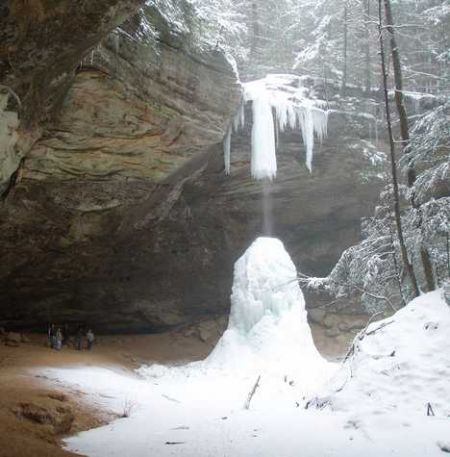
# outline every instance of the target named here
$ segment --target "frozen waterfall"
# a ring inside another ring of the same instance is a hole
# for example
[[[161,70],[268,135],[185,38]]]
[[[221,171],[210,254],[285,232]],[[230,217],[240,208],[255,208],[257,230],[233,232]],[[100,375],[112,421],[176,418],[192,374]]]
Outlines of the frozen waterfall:
[[[256,179],[267,178],[271,180],[275,177],[277,172],[276,149],[279,132],[283,132],[286,128],[295,129],[300,128],[306,152],[306,166],[311,172],[315,137],[321,142],[327,133],[328,111],[323,109],[324,102],[315,98],[313,92],[302,85],[302,78],[292,75],[269,75],[265,78],[243,84],[244,94],[244,101],[226,135],[224,142],[225,172],[229,175],[231,166],[231,136],[232,130],[237,131],[244,123],[244,107],[246,102],[251,101],[253,110],[251,166],[251,175]]]
[[[287,377],[303,393],[309,393],[327,378],[334,366],[324,360],[315,347],[308,322],[303,294],[298,284],[296,268],[280,240],[268,237],[257,238],[235,264],[233,285],[231,297],[231,308],[228,328],[204,364],[209,367],[223,367],[232,372],[261,374],[275,382]]]
[[[167,367],[156,365],[141,368],[138,372],[148,378],[161,377],[174,380],[199,379],[206,376],[213,389],[220,388],[228,393],[230,404],[243,404],[250,385],[260,375],[262,384],[257,395],[256,404],[269,405],[276,394],[277,399],[293,406],[298,399],[316,392],[335,370],[335,366],[321,357],[314,344],[308,322],[303,295],[297,281],[297,270],[280,240],[273,238],[261,237],[256,239],[243,255],[235,263],[229,322],[228,327],[212,352],[205,360],[178,367]]]

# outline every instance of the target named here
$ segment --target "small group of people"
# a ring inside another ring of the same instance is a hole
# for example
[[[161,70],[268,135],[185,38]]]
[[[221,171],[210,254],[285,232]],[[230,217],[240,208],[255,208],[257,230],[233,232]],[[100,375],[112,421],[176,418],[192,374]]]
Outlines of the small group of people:
[[[48,343],[50,348],[60,351],[64,345],[68,345],[71,340],[70,335],[69,326],[64,324],[64,330],[60,327],[56,328],[55,324],[48,324]],[[91,350],[95,340],[95,336],[92,329],[85,330],[81,325],[79,325],[74,335],[74,347],[78,350],[82,350],[84,337],[87,340],[86,349]]]
[[[48,328],[48,338],[49,346],[53,349],[57,350],[61,350],[62,349],[63,341],[63,333],[60,327],[55,330],[54,324],[50,324]]]

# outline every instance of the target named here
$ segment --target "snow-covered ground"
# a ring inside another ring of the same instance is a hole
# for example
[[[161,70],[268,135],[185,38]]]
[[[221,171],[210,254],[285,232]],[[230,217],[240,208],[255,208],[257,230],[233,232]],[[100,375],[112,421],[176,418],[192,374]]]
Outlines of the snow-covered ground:
[[[203,361],[177,367],[156,365],[140,368],[136,375],[95,367],[42,370],[51,380],[86,392],[93,403],[130,417],[121,418],[104,427],[79,434],[64,441],[67,448],[92,457],[136,457],[180,455],[190,457],[223,456],[244,457],[372,456],[396,455],[405,457],[443,455],[443,449],[450,448],[450,311],[439,291],[421,296],[389,319],[371,324],[362,338],[357,337],[354,352],[340,368],[323,360],[314,346],[306,319],[303,296],[295,280],[296,270],[281,242],[270,238],[259,238],[236,263],[229,327],[211,355]],[[429,403],[435,416],[426,416]]]

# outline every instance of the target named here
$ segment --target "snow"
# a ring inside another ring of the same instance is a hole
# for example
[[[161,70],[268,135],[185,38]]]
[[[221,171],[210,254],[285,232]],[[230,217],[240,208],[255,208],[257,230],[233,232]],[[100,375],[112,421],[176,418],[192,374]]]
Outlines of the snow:
[[[450,309],[443,299],[442,289],[422,296],[414,300],[390,318],[371,324],[364,333],[355,339],[355,350],[353,355],[347,360],[329,388],[328,402],[333,410],[352,412],[355,403],[359,405],[357,415],[367,421],[374,420],[379,416],[394,416],[399,414],[405,417],[407,423],[411,417],[426,415],[427,405],[431,405],[436,417],[445,418],[450,417],[450,341],[448,337],[450,325]]]
[[[448,381],[450,373],[450,351],[448,336],[450,309],[443,300],[441,291],[423,295],[389,318],[372,324],[355,339],[355,350],[327,385],[322,384],[337,367],[322,359],[314,347],[307,322],[303,296],[295,280],[296,270],[281,242],[272,238],[258,238],[235,264],[230,316],[228,328],[210,356],[202,361],[174,367],[155,365],[139,368],[139,377],[105,368],[88,367],[40,370],[49,380],[86,393],[91,402],[120,414],[126,405],[133,405],[129,417],[116,420],[106,426],[65,439],[67,449],[93,457],[143,457],[149,455],[199,457],[218,455],[238,457],[294,457],[339,456],[348,457],[397,455],[406,457],[441,456],[449,444],[450,387]],[[324,409],[304,408],[311,392],[321,393],[314,401]],[[260,376],[260,382],[247,410],[249,394]],[[435,416],[426,416],[427,403],[432,406]]]
[[[279,131],[284,132],[287,128],[294,129],[300,128],[306,152],[306,166],[311,172],[315,137],[321,142],[327,133],[328,111],[323,109],[324,102],[316,99],[314,93],[303,85],[303,79],[294,75],[270,74],[265,78],[243,84],[244,94],[244,103],[252,101],[253,122],[252,134],[251,174],[256,179],[267,179],[272,180],[276,175],[277,170],[276,153],[276,140]],[[235,118],[235,129],[244,124],[243,111],[242,105],[240,111]],[[227,146],[225,156],[226,170],[229,170],[229,149]],[[228,134],[224,142],[228,141]]]

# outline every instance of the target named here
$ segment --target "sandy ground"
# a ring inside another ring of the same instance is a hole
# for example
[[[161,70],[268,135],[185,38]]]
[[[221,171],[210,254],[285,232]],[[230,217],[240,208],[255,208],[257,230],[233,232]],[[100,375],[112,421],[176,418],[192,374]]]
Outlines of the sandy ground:
[[[47,347],[45,335],[27,335],[30,343],[23,343],[18,347],[10,347],[0,344],[0,457],[54,457],[76,455],[62,450],[59,446],[61,438],[69,434],[99,426],[111,419],[105,412],[96,410],[83,401],[83,392],[50,389],[44,379],[33,373],[33,368],[42,367],[56,367],[82,365],[105,366],[114,366],[123,370],[130,370],[147,361],[173,361],[190,360],[205,357],[214,343],[203,342],[195,337],[185,337],[180,333],[159,335],[117,336],[98,337],[97,342],[92,351],[83,350],[79,351],[64,347],[61,352],[54,351]],[[63,424],[71,417],[75,418],[69,429]]]
[[[97,427],[113,419],[107,412],[97,410],[85,400],[83,392],[61,388],[51,389],[45,379],[35,373],[33,369],[40,367],[63,367],[80,365],[87,366],[113,367],[120,370],[130,371],[144,363],[153,361],[162,362],[179,362],[195,360],[204,358],[214,346],[221,332],[220,325],[212,324],[203,326],[203,333],[197,328],[185,329],[166,334],[152,335],[99,336],[92,351],[83,350],[79,351],[66,346],[59,352],[47,348],[46,335],[27,335],[29,342],[23,343],[18,347],[10,347],[0,344],[0,457],[59,457],[77,455],[62,450],[60,446],[61,439],[76,432]],[[332,357],[345,352],[345,342],[329,340],[315,330],[316,345],[328,356]]]

